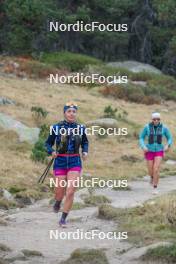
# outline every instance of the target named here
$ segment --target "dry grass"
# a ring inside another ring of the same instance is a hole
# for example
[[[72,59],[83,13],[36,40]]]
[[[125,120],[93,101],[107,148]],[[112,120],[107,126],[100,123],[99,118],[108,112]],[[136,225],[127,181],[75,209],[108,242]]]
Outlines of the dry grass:
[[[45,81],[23,80],[15,78],[9,78],[1,77],[1,95],[16,101],[17,105],[0,106],[0,111],[10,115],[16,119],[31,127],[35,126],[31,111],[31,106],[41,106],[49,112],[46,121],[49,125],[55,123],[63,118],[62,111],[64,102],[72,100],[77,102],[80,108],[79,115],[79,121],[84,122],[101,117],[103,115],[104,109],[107,105],[111,105],[113,108],[120,107],[129,113],[128,118],[131,121],[141,126],[148,122],[152,111],[156,110],[161,111],[163,119],[171,129],[172,133],[176,136],[174,119],[169,117],[176,115],[176,109],[172,102],[167,102],[167,105],[158,106],[160,105],[149,106],[126,102],[122,100],[115,100],[108,98],[101,97],[97,90],[88,90],[82,87],[63,85],[51,85]],[[138,141],[134,137],[126,138],[121,142],[118,137],[98,138],[94,136],[90,138],[90,151],[89,160],[84,165],[84,172],[89,173],[93,176],[107,178],[122,178],[133,179],[138,176],[142,176],[146,174],[145,162],[141,161],[133,163],[129,163],[121,160],[121,156],[126,155],[134,155],[140,159],[143,155],[138,146]],[[32,162],[30,158],[31,152],[31,146],[26,143],[18,143],[18,137],[14,133],[1,130],[0,135],[0,161],[1,165],[0,184],[5,187],[13,186],[14,184],[31,187],[35,185],[37,179],[46,166],[42,164]],[[169,109],[169,111],[162,111],[163,107]],[[126,126],[125,122],[120,125]]]
[[[164,195],[156,199],[147,201],[141,206],[135,208],[129,209],[118,209],[119,217],[121,224],[121,228],[127,231],[129,236],[130,241],[138,245],[142,246],[145,244],[150,244],[155,242],[168,240],[175,241],[176,237],[176,232],[175,223],[170,223],[171,211],[172,208],[172,216],[174,217],[175,208],[173,202],[171,205],[171,201],[175,201],[176,193],[169,193],[171,194]]]

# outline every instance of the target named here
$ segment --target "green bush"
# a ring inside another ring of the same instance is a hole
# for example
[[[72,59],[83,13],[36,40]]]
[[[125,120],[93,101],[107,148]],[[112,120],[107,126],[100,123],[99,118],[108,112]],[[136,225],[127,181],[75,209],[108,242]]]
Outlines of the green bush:
[[[14,185],[15,186],[10,187],[9,190],[10,193],[15,194],[21,191],[25,191],[26,189],[26,188]]]
[[[94,206],[102,204],[109,203],[111,202],[108,198],[103,195],[90,195],[90,196],[85,198],[84,201],[86,205]]]
[[[45,163],[47,159],[48,154],[47,154],[45,146],[44,147],[45,141],[49,133],[49,127],[50,129],[49,125],[47,125],[45,124],[40,127],[40,132],[38,141],[36,142],[32,150],[31,159],[34,161]]]
[[[115,98],[115,99],[119,98],[127,101],[131,101],[137,103],[141,103],[149,105],[157,103],[160,103],[160,97],[156,97],[156,95],[154,94],[150,94],[152,95],[145,94],[145,90],[143,86],[137,85],[130,84],[126,85],[117,85],[107,86],[105,87],[101,90],[99,91],[105,96],[110,96]]]
[[[136,72],[138,73],[131,72],[129,78],[133,81],[147,81],[153,79],[153,77],[157,75],[157,76],[161,76],[159,74],[155,74],[150,72],[143,71],[141,72]]]
[[[175,263],[176,257],[176,244],[172,244],[174,245],[163,246],[159,246],[155,248],[151,249],[148,250],[146,254],[142,256],[142,260],[162,261],[162,263]]]
[[[115,118],[116,116],[117,108],[113,109],[110,105],[104,108],[104,117],[107,118]]]
[[[46,139],[50,131],[50,126],[46,124],[43,124],[40,128],[40,132],[39,137],[45,139]]]
[[[103,64],[99,65],[95,65],[87,67],[87,69],[86,70],[91,73],[95,73],[103,75],[106,77],[109,76],[121,76],[123,75],[129,77],[131,76],[132,72],[131,73],[128,69],[120,67],[116,67],[110,66]]]
[[[169,204],[166,216],[169,223],[173,228],[176,228],[176,202],[174,198],[170,198],[169,203]]]
[[[70,71],[78,71],[84,69],[86,65],[97,65],[102,63],[101,61],[92,57],[75,53],[67,52],[55,52],[53,53],[44,53],[41,57],[41,61],[52,65],[58,68],[66,69]]]
[[[32,60],[20,61],[19,59],[20,69],[20,70],[25,72],[27,75],[28,76],[32,78],[46,78],[48,77],[50,73],[56,73],[56,68],[53,66],[49,64],[45,64],[38,61]],[[18,60],[17,61],[18,63]]]
[[[118,209],[111,206],[107,204],[103,204],[101,205],[100,205],[98,213],[98,217],[102,219],[109,220],[116,219],[118,216]]]
[[[39,139],[35,144],[33,150],[32,148],[32,152],[31,156],[32,160],[44,163],[46,161],[47,155],[46,150],[44,144],[45,143],[44,139],[40,138]]]
[[[66,261],[61,261],[60,264],[107,264],[109,263],[105,253],[100,249],[88,249],[85,248],[81,249],[77,249],[74,251],[72,253],[69,259],[65,260]]]

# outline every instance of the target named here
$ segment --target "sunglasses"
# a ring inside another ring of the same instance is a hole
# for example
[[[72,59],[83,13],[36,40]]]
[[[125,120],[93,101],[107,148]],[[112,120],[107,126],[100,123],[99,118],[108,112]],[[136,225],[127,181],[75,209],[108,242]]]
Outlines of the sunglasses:
[[[160,121],[160,118],[153,118],[155,119],[151,119],[154,121]]]
[[[68,102],[70,103],[66,103],[66,106],[73,107],[78,107],[78,105],[73,102]]]

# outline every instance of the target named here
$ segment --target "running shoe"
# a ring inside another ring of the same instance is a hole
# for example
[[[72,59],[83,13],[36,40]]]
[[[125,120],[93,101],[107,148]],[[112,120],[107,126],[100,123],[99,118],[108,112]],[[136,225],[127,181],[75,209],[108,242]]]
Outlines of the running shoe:
[[[66,221],[62,219],[59,221],[59,225],[63,228],[66,228],[67,226]]]
[[[157,188],[154,188],[152,192],[153,195],[157,195],[159,192]]]

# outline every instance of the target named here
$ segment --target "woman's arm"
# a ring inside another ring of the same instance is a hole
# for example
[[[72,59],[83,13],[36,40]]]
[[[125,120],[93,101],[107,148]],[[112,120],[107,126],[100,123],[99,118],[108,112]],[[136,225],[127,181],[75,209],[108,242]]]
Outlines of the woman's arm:
[[[172,135],[170,131],[166,126],[164,129],[164,134],[167,140],[167,146],[170,147],[171,147],[172,143],[173,145],[173,140]]]
[[[147,150],[147,147],[145,143],[145,139],[147,135],[147,126],[145,126],[141,132],[139,136],[139,143],[140,147],[144,150]]]
[[[52,134],[50,134],[45,142],[45,147],[48,154],[50,155],[54,152],[56,151],[52,148],[55,143],[56,135],[52,130]]]
[[[81,140],[82,153],[88,153],[89,142],[85,131],[85,125],[83,128],[82,141]]]

